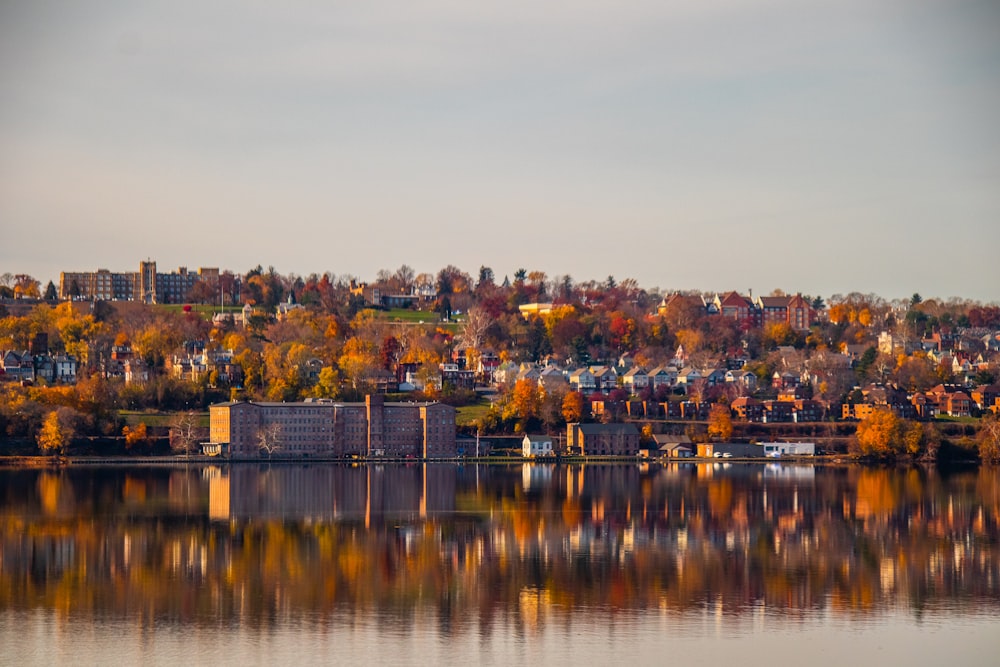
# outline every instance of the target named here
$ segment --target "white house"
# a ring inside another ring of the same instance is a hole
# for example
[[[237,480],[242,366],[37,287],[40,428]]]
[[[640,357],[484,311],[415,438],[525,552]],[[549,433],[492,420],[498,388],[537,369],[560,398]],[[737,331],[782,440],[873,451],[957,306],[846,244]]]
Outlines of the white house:
[[[553,439],[549,436],[538,435],[534,436],[526,434],[522,441],[522,453],[525,458],[544,457],[548,457],[553,456]]]

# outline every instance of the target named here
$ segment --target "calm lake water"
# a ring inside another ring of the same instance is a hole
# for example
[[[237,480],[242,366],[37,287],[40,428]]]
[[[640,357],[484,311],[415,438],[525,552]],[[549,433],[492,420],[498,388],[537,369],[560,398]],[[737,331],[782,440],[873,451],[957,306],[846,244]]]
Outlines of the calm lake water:
[[[723,463],[656,465],[315,465],[277,464],[198,467],[76,467],[59,470],[0,470],[0,664],[241,664],[489,664],[976,665],[1000,665],[1000,475],[995,468],[953,472]]]

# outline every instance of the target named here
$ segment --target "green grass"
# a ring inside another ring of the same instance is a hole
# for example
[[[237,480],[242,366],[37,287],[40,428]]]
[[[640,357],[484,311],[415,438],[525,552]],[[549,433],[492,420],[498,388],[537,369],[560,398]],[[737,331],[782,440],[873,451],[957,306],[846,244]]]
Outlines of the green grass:
[[[487,402],[482,402],[476,404],[457,408],[456,423],[459,426],[470,426],[481,420],[488,412],[491,405]]]
[[[438,314],[433,311],[423,311],[407,309],[392,309],[388,310],[378,310],[374,311],[377,319],[403,323],[432,325],[455,333],[461,325],[464,316],[462,315],[453,317],[453,322],[442,322]]]
[[[127,425],[134,427],[143,422],[148,427],[169,427],[176,417],[177,413],[169,413],[121,410],[119,414],[125,420]],[[209,413],[205,412],[196,412],[197,426],[202,427],[209,427]]]
[[[980,424],[981,419],[973,417],[959,417],[947,415],[937,415],[934,421],[940,421],[969,424]]]
[[[216,313],[220,312],[220,306],[217,304],[213,305],[209,304],[159,304],[156,306],[171,312],[183,312],[184,307],[189,305],[191,311],[199,314],[206,319],[211,319]],[[242,306],[227,305],[222,312],[235,314],[242,311]]]

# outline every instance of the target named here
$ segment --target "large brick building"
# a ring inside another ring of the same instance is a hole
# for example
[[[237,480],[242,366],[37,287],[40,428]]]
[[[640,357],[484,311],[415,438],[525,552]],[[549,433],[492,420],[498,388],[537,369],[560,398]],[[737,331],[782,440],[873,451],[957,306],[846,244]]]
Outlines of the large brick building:
[[[59,292],[60,298],[67,299],[138,301],[146,303],[182,303],[187,294],[198,281],[206,281],[214,286],[218,286],[220,275],[218,268],[201,268],[196,272],[188,271],[186,267],[181,267],[174,273],[157,273],[156,261],[142,261],[138,272],[111,272],[106,269],[99,269],[93,272],[61,272],[60,277]]]
[[[571,455],[575,454],[587,456],[637,456],[639,452],[639,445],[640,433],[632,423],[590,424],[571,423],[567,425],[567,452]]]
[[[256,458],[261,455],[260,434],[269,430],[278,444],[280,456],[329,457],[447,458],[456,456],[455,408],[439,403],[386,403],[381,395],[371,395],[362,403],[344,403],[322,400],[288,403],[262,402],[231,402],[210,406],[210,443],[217,445],[227,445],[232,458]]]

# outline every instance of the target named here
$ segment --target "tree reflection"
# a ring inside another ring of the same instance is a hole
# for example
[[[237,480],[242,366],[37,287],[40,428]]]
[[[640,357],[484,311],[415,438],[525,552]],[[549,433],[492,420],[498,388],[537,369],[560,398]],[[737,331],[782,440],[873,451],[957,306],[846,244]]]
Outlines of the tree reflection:
[[[293,620],[326,624],[334,614],[375,613],[393,623],[409,622],[433,609],[435,621],[450,631],[510,618],[526,630],[545,623],[568,623],[575,614],[604,615],[655,609],[743,614],[764,608],[775,614],[802,615],[822,610],[845,615],[872,614],[905,604],[917,615],[935,609],[997,612],[1000,600],[997,548],[1000,484],[995,469],[943,474],[930,470],[712,464],[640,468],[632,466],[376,466],[240,465],[229,468],[111,469],[0,472],[0,609],[42,608],[59,614],[215,625],[237,622],[264,627]]]

